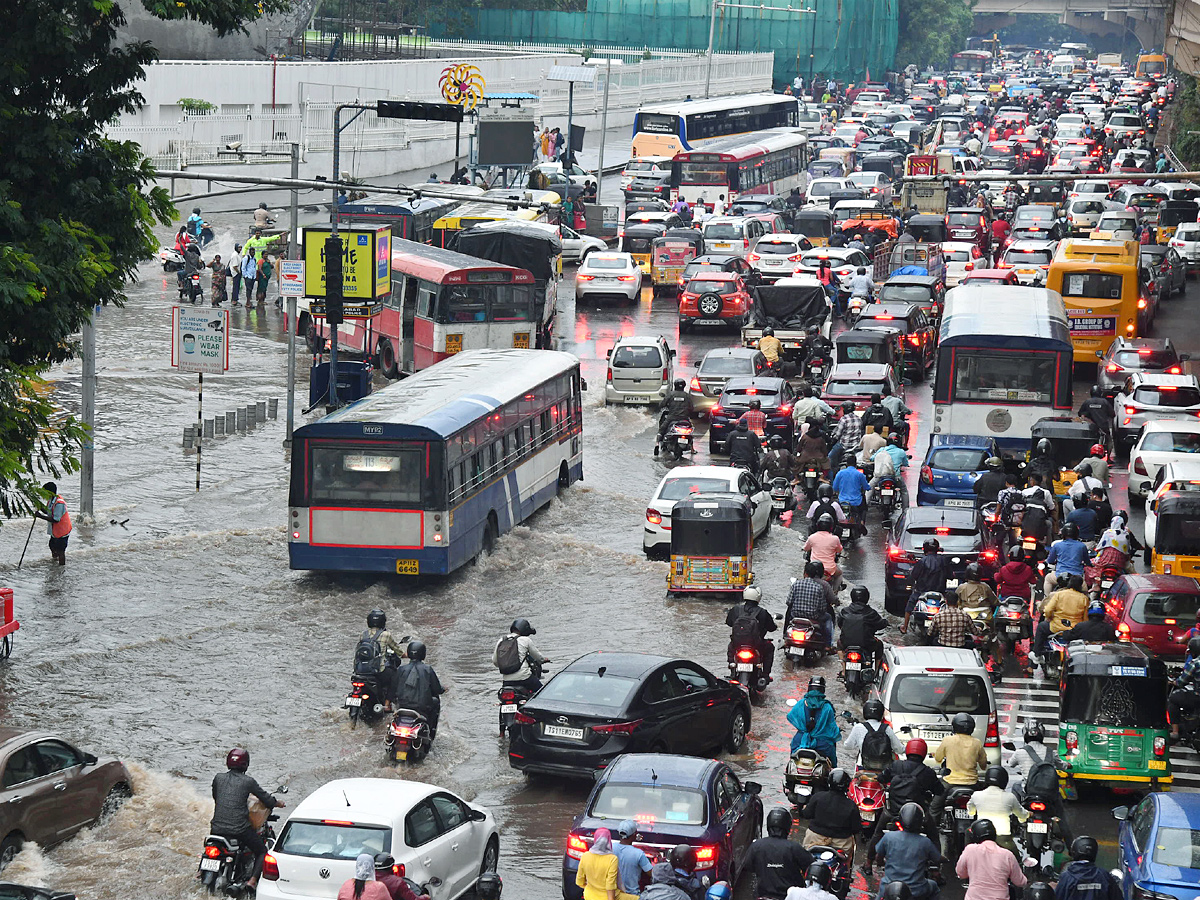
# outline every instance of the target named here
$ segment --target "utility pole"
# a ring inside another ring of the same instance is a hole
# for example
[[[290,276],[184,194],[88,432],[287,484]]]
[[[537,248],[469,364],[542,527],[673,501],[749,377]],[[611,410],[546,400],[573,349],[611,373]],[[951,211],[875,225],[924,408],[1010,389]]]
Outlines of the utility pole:
[[[596,195],[598,205],[601,201],[601,196],[604,162],[604,151],[606,134],[609,99],[609,90],[611,81],[612,63],[611,55],[607,57],[603,102],[599,154],[597,176],[597,188]]]
[[[761,4],[748,4],[729,2],[725,0],[713,0],[710,17],[710,30],[707,54],[707,68],[704,95],[706,99],[710,98],[710,91],[713,61],[715,25],[717,9],[721,8],[748,9],[757,10],[761,13],[767,11],[791,12],[801,14],[815,14],[816,10],[791,7],[784,7],[768,6]],[[815,39],[815,24],[814,26],[814,41]]]
[[[94,514],[94,444],[96,377],[96,347],[94,317],[100,308],[96,307],[84,323],[82,331],[82,386],[81,413],[86,432],[81,450],[81,470],[80,515],[85,520],[91,520]]]
[[[287,299],[288,344],[287,385],[286,428],[284,447],[290,449],[294,427],[296,367],[295,351],[297,320],[297,298],[290,295]],[[298,219],[298,193],[294,187],[290,193],[290,201],[288,258],[292,260],[299,259],[299,237],[297,233]],[[291,177],[294,181],[298,178],[299,164],[299,144],[294,142],[290,144],[291,154]]]

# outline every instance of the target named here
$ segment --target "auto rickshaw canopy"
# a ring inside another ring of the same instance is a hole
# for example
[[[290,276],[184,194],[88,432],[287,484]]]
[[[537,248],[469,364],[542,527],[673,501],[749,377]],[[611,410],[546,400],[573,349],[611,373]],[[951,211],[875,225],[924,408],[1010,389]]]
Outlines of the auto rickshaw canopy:
[[[835,363],[865,363],[895,365],[895,341],[900,332],[896,328],[881,327],[866,329],[850,329],[839,334],[834,339]]]
[[[1157,555],[1200,556],[1200,493],[1189,491],[1168,491],[1158,498],[1155,508],[1157,519],[1153,551]]]
[[[1147,653],[1140,645],[1126,642],[1096,644],[1074,641],[1065,650],[1060,701],[1060,721],[1108,727],[1160,728],[1166,725],[1166,699],[1168,691],[1168,677],[1164,661]]]
[[[752,519],[747,500],[737,497],[714,495],[698,495],[676,503],[671,514],[671,554],[676,555],[714,557],[749,557],[752,540]]]
[[[1045,438],[1051,441],[1053,458],[1060,467],[1070,468],[1089,455],[1091,446],[1099,442],[1100,435],[1096,424],[1089,419],[1080,417],[1057,416],[1055,417],[1044,417],[1035,422],[1031,428],[1031,447],[1035,448],[1039,440]]]

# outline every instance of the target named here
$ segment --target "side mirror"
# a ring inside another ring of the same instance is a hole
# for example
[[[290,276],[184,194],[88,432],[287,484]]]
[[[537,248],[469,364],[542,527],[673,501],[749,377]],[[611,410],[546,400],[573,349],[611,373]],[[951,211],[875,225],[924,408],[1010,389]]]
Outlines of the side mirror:
[[[1178,355],[1181,362],[1190,360],[1192,358],[1191,354],[1186,353]]]
[[[782,621],[783,619],[783,615],[781,612],[780,614],[776,614],[774,617],[775,621]]]
[[[1002,745],[1004,749],[1011,751],[1015,751],[1016,749],[1015,743],[1011,742],[1004,742]]]
[[[854,721],[854,718],[852,714],[849,710],[844,710],[841,716],[848,721]]]
[[[695,368],[699,368],[701,364],[701,361],[696,361],[698,362],[693,363],[693,367]]]
[[[757,782],[748,781],[743,783],[744,792],[754,795],[760,794],[762,790],[761,784]]]
[[[406,643],[412,641],[411,635],[405,635],[400,639],[399,643]]]
[[[470,817],[471,821],[486,821],[487,815],[482,810],[472,809],[470,813]]]
[[[1112,817],[1116,820],[1123,821],[1128,818],[1130,811],[1129,806],[1119,806],[1111,810]]]
[[[588,389],[587,380],[581,377],[580,382],[581,387],[581,391],[586,392]]]
[[[669,349],[669,353],[670,357],[675,358],[677,355],[677,350],[675,349]]]
[[[98,757],[90,753],[85,753],[82,755],[83,765],[87,766],[96,765],[98,761]]]
[[[606,358],[611,358],[613,351],[612,347],[606,351]]]
[[[900,727],[899,731],[903,733],[911,733],[911,726],[907,725],[904,725]]]

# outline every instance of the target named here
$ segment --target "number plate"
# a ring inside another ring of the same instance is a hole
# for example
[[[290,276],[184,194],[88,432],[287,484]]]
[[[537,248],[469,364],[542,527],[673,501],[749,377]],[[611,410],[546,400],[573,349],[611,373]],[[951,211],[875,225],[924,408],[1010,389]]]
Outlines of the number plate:
[[[699,325],[722,325],[726,323],[723,320],[718,318],[719,319],[698,319],[694,321],[694,324]]]
[[[584,736],[584,732],[582,728],[573,728],[560,726],[546,725],[543,728],[543,735],[549,737],[556,737],[582,741]]]
[[[406,761],[408,754],[406,750],[397,750],[394,754],[395,759],[398,761]]]
[[[772,507],[775,509],[784,509],[786,504],[784,500],[780,499],[772,500]]]
[[[1151,760],[1148,765],[1149,769],[1154,770],[1165,770],[1167,765],[1165,760]]]
[[[500,713],[516,713],[518,710],[518,704],[502,704],[500,707]]]
[[[350,707],[361,707],[362,703],[362,697],[347,697],[345,701],[345,706]]]
[[[214,872],[220,869],[221,860],[217,859],[203,858],[200,861],[200,870],[205,871],[210,871]]]
[[[752,672],[754,669],[754,663],[740,663],[740,662],[736,664],[736,670],[739,672]]]
[[[862,668],[862,664],[857,662],[847,662],[845,665],[845,669],[848,671],[860,671]]]
[[[813,479],[817,478],[817,474],[816,470],[810,470],[805,471],[805,477]]]
[[[955,808],[955,819],[967,819],[971,818],[970,812],[964,808]]]
[[[947,589],[953,589],[958,587],[959,583],[958,579],[947,579],[946,583]]]
[[[646,402],[642,398],[634,396],[626,396],[623,402],[627,404],[637,404],[642,402]]]
[[[419,575],[419,560],[411,559],[409,560],[397,560],[396,565],[396,573],[406,575]]]
[[[1033,821],[1027,823],[1027,829],[1029,833],[1048,833],[1048,827],[1047,823],[1039,822],[1031,822]]]
[[[796,793],[801,796],[808,796],[812,791],[812,787],[805,785],[797,786]]]
[[[732,244],[727,242],[714,242],[711,246],[715,249],[730,249],[732,246]]]
[[[889,498],[893,497],[895,493],[893,489],[886,488],[881,490],[881,496],[885,498]]]
[[[530,345],[529,341],[530,337],[529,332],[523,333],[514,333],[512,343],[513,348],[528,349]]]
[[[1008,634],[1014,634],[1019,635],[1023,629],[1018,625],[1009,625],[1005,627]]]
[[[957,498],[954,498],[945,500],[945,505],[950,507],[969,508],[974,507],[975,504],[973,500]]]
[[[948,731],[926,729],[922,729],[921,734],[922,738],[927,740],[940,741],[945,739],[949,735]]]

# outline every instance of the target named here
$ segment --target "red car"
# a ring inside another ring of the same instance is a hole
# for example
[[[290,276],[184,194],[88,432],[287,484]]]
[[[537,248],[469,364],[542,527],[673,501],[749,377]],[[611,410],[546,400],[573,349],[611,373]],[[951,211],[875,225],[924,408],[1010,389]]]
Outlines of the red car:
[[[753,301],[745,281],[740,275],[729,272],[704,272],[689,280],[679,294],[678,316],[680,333],[685,333],[697,325],[725,325],[740,329],[745,323]]]
[[[1108,621],[1117,629],[1118,639],[1140,644],[1153,653],[1165,659],[1181,661],[1186,654],[1186,633],[1197,623],[1196,614],[1200,606],[1200,581],[1191,577],[1155,574],[1143,575],[1126,574],[1117,579],[1105,597]]]
[[[961,286],[984,284],[989,285],[1020,285],[1016,274],[1015,269],[977,269],[964,274],[958,285]]]

